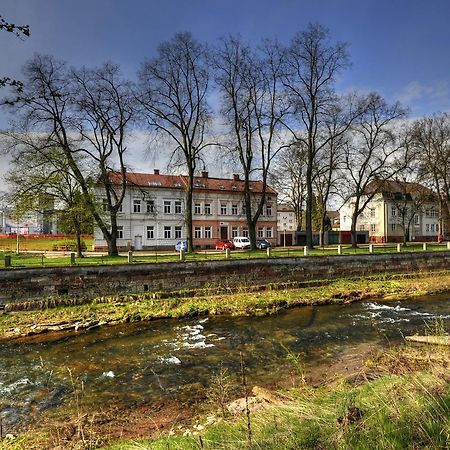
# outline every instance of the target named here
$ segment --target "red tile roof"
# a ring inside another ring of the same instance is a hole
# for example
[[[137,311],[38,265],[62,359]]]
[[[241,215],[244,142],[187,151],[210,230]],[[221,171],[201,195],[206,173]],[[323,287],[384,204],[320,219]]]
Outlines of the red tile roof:
[[[188,176],[176,175],[169,175],[138,173],[130,173],[126,174],[128,184],[139,187],[168,188],[181,189],[187,187]],[[207,177],[194,177],[194,191],[198,192],[203,190],[225,192],[223,191],[238,192],[243,192],[244,188],[244,180]],[[250,184],[252,192],[262,192],[263,184],[261,181],[251,181]],[[111,172],[110,176],[113,183],[119,184],[122,178],[120,172]],[[272,195],[277,195],[277,192],[267,185],[266,193]]]

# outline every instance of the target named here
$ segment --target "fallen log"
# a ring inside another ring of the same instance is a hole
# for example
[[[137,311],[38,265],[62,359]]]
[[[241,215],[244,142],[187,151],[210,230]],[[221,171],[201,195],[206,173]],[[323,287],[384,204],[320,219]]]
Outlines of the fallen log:
[[[450,336],[426,336],[414,335],[412,336],[406,336],[405,338],[407,341],[435,345],[441,345],[450,346]]]

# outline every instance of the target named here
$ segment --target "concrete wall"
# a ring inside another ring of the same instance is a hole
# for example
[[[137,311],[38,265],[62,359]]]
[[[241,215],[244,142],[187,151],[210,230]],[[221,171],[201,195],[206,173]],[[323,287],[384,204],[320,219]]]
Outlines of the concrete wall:
[[[374,274],[384,272],[400,273],[404,272],[441,270],[450,268],[450,251],[434,252],[387,254],[329,256],[301,258],[284,258],[265,260],[237,260],[164,264],[139,264],[89,267],[26,269],[0,270],[0,304],[12,303],[24,300],[64,294],[93,296],[201,287],[230,286],[241,283],[254,284],[265,284],[270,282],[297,281],[312,279],[331,278]]]

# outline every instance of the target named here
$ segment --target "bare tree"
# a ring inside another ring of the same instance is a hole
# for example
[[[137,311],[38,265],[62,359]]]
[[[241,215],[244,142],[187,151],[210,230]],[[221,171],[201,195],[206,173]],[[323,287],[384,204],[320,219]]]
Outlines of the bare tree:
[[[306,190],[306,182],[305,178],[306,166],[306,150],[302,144],[297,141],[281,151],[271,172],[270,177],[270,183],[279,192],[279,199],[289,205],[293,208],[297,231],[303,230],[303,218]]]
[[[359,216],[374,197],[383,187],[383,182],[392,178],[404,167],[406,159],[402,151],[407,149],[399,131],[399,121],[406,116],[406,110],[397,103],[389,105],[380,95],[372,93],[367,97],[365,112],[354,124],[352,128],[352,137],[345,147],[345,157],[343,177],[344,181],[343,187],[348,193],[346,200],[352,204],[352,219],[351,223],[352,245],[357,247],[356,232],[356,223]]]
[[[290,129],[295,139],[303,144],[306,149],[306,241],[309,248],[313,247],[312,233],[313,185],[314,169],[320,152],[329,145],[332,140],[337,138],[347,130],[351,124],[352,120],[348,121],[345,125],[336,129],[334,136],[322,132],[330,121],[330,112],[335,109],[337,98],[334,91],[334,83],[338,74],[349,65],[349,58],[345,44],[339,42],[331,43],[328,29],[318,24],[310,24],[306,30],[297,34],[293,39],[286,53],[286,61],[284,81],[285,87],[294,107],[294,115]],[[360,111],[356,110],[350,115],[351,120],[359,115]]]
[[[216,82],[219,88],[222,100],[222,113],[230,130],[232,141],[228,145],[231,155],[238,158],[243,172],[244,182],[244,199],[248,230],[252,249],[256,248],[256,225],[266,203],[267,182],[272,161],[285,146],[282,134],[284,128],[283,119],[286,115],[289,106],[283,97],[281,79],[283,67],[283,54],[277,44],[266,41],[257,51],[253,51],[237,37],[231,37],[222,41],[214,61],[216,72]],[[256,178],[262,181],[262,189],[256,197],[251,188],[251,180]]]
[[[210,115],[207,97],[209,86],[209,70],[206,47],[194,39],[191,33],[177,33],[171,40],[160,45],[157,57],[143,64],[139,73],[140,87],[137,97],[142,107],[145,118],[151,128],[166,135],[174,144],[174,148],[171,158],[172,163],[181,154],[182,165],[186,168],[188,174],[186,190],[186,212],[185,217],[188,248],[189,253],[193,250],[192,209],[192,201],[194,177],[197,166],[202,157],[203,150],[213,143],[207,142],[207,131],[210,120]]]
[[[86,203],[103,234],[108,245],[108,253],[112,256],[118,255],[116,214],[123,200],[126,181],[126,170],[124,155],[126,151],[125,137],[133,117],[133,98],[129,83],[121,77],[118,67],[108,64],[96,70],[82,70],[78,72],[69,70],[65,63],[48,56],[38,55],[26,64],[24,70],[26,83],[22,94],[14,107],[21,120],[20,132],[10,133],[16,152],[26,152],[31,150],[45,155],[50,149],[58,148],[68,169],[79,185]],[[91,194],[92,172],[99,176],[98,184],[106,191],[106,207],[110,216],[105,218]],[[110,175],[118,169],[120,175],[114,184]],[[86,161],[86,165],[80,165],[81,160]],[[84,171],[86,166],[90,168],[89,172]]]
[[[426,178],[430,179],[440,201],[440,234],[446,234],[446,238],[450,237],[449,230],[444,229],[443,222],[449,220],[450,206],[450,114],[446,113],[437,114],[415,121],[411,129],[411,146],[419,164],[419,172],[422,178]]]

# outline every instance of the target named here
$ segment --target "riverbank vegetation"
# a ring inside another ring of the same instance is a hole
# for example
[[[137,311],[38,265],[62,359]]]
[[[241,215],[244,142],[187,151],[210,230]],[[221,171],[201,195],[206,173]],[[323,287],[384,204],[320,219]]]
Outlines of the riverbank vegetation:
[[[6,313],[0,315],[0,339],[8,339],[45,333],[52,331],[73,331],[105,325],[152,320],[162,318],[177,318],[207,315],[225,315],[244,316],[273,314],[281,310],[298,306],[351,302],[367,298],[396,299],[438,294],[450,291],[450,272],[404,274],[383,274],[372,277],[309,281],[304,283],[288,282],[264,286],[242,285],[238,288],[226,284],[195,290],[190,290],[167,293],[146,293],[89,298],[64,296],[14,304],[6,305]]]

